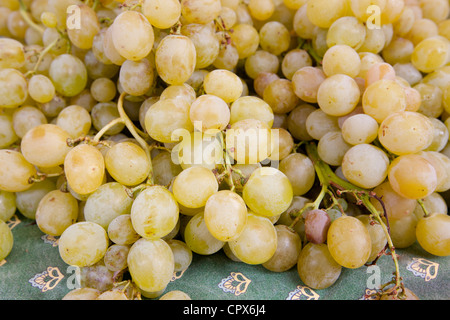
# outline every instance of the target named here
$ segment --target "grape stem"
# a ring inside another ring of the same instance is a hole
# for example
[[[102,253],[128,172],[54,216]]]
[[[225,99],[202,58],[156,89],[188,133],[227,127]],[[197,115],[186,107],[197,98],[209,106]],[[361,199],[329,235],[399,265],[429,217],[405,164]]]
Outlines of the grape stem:
[[[428,210],[426,208],[424,203],[422,199],[417,199],[418,204],[420,205],[424,213],[424,217],[428,217],[430,214]]]
[[[358,187],[349,182],[342,179],[333,172],[329,165],[322,161],[319,156],[317,151],[317,147],[315,143],[311,142],[306,144],[306,151],[313,163],[322,188],[318,196],[312,205],[306,206],[299,213],[296,219],[299,218],[306,207],[318,208],[323,199],[324,196],[328,191],[330,187],[336,188],[338,195],[344,192],[351,192],[356,198],[357,204],[363,205],[371,214],[371,217],[378,221],[382,227],[387,239],[387,249],[388,247],[395,266],[394,280],[389,284],[393,283],[395,287],[393,287],[381,292],[382,295],[389,294],[387,295],[397,294],[399,288],[403,287],[401,280],[397,255],[390,234],[389,227],[382,218],[381,214],[375,207],[369,199],[374,198],[381,202],[381,199],[373,192]],[[388,223],[387,217],[383,204],[383,215]]]
[[[29,16],[27,7],[26,6],[23,1],[24,0],[19,0],[20,8],[20,13],[23,18],[28,25],[37,31],[42,35],[43,35],[44,31],[44,29],[33,21],[31,17]]]
[[[99,131],[98,132],[94,137],[93,140],[93,142],[99,142],[102,136],[110,129],[116,125],[122,123],[124,123],[124,121],[121,117],[112,120]]]
[[[27,77],[36,73],[44,57],[57,43],[59,39],[56,39],[52,42],[45,48],[41,51],[39,55],[38,60],[35,65],[33,69],[33,70],[28,71],[25,75],[25,77]]]

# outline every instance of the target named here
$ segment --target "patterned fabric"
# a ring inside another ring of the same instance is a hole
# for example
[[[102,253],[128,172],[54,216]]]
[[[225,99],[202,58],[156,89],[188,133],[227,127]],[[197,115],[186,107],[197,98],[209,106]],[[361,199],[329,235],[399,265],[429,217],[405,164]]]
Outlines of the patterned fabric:
[[[365,294],[370,294],[377,285],[385,283],[391,279],[394,267],[390,256],[383,256],[374,267],[363,267],[353,270],[343,268],[340,277],[332,287],[321,290],[313,290],[302,283],[295,268],[282,273],[274,273],[259,265],[255,266],[232,261],[221,251],[210,256],[202,256],[194,254],[194,258],[189,268],[183,272],[176,273],[165,291],[180,290],[185,292],[194,300],[315,300],[319,299],[332,300],[353,300],[364,299]],[[26,219],[22,216],[16,215],[8,223],[14,235],[14,248],[6,259],[0,262],[0,300],[59,300],[73,288],[76,268],[66,265],[59,256],[57,238],[43,234],[33,220]],[[417,243],[406,250],[398,250],[400,269],[406,287],[410,289],[422,300],[450,300],[450,257],[437,257],[424,252]]]

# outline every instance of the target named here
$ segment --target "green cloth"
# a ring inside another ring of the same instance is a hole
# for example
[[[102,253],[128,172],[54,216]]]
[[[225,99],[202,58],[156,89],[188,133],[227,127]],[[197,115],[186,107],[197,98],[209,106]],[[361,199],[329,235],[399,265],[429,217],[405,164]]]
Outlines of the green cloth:
[[[176,274],[167,287],[165,292],[172,290],[180,290],[185,292],[194,300],[279,300],[296,299],[355,300],[362,299],[366,291],[370,289],[374,274],[379,274],[382,284],[393,278],[394,266],[391,256],[383,256],[377,263],[378,269],[372,269],[365,266],[357,269],[343,269],[338,281],[328,289],[314,290],[305,286],[299,278],[296,267],[283,273],[275,273],[267,270],[261,265],[254,266],[230,260],[222,250],[210,256],[203,256],[195,254],[191,265],[184,273]],[[6,259],[0,262],[0,300],[60,300],[71,290],[70,286],[73,282],[74,270],[62,261],[59,255],[56,239],[41,232],[34,221],[17,214],[8,223],[12,230],[15,243],[12,251]],[[417,243],[405,250],[398,250],[400,270],[405,286],[410,289],[422,300],[450,300],[450,257],[439,257],[427,254]]]

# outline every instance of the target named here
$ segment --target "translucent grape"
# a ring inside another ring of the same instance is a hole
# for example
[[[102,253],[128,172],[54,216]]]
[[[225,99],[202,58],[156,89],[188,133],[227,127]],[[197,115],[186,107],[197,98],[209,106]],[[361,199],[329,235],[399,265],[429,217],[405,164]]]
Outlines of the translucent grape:
[[[159,298],[159,300],[192,300],[188,294],[182,291],[177,290],[173,290],[166,293]]]
[[[68,292],[62,299],[63,300],[94,300],[101,294],[100,290],[92,288],[86,287],[82,287],[84,288],[78,288]]]
[[[28,85],[28,91],[31,98],[36,101],[40,103],[46,103],[51,101],[54,97],[56,92],[55,87],[52,82],[46,75],[33,75],[30,79]]]
[[[301,104],[293,109],[289,114],[287,118],[287,127],[292,136],[296,139],[308,141],[313,139],[308,132],[306,125],[307,119],[310,114],[316,110],[328,117],[324,112],[317,108],[312,105],[305,103],[306,104]]]
[[[20,152],[6,149],[2,149],[0,152],[0,189],[5,191],[12,192],[19,192],[24,191],[32,187],[32,183],[29,182],[29,178],[35,175],[37,171],[36,170],[35,166],[28,162]]]
[[[307,133],[314,139],[319,140],[324,135],[329,132],[336,131],[340,131],[337,117],[325,113],[322,109],[318,108],[309,113],[306,118],[305,124]]]
[[[323,57],[322,65],[324,73],[328,76],[336,74],[344,74],[349,76],[353,78],[359,74],[361,67],[361,60],[356,50],[351,47],[347,45],[335,45],[328,49]]]
[[[13,108],[17,107],[26,101],[28,94],[27,85],[27,81],[24,76],[21,72],[15,69],[10,68],[0,69],[0,107],[5,108]]]
[[[14,243],[14,239],[13,234],[11,230],[7,224],[2,220],[0,220],[0,251],[0,261],[6,258],[11,252],[13,248]]]
[[[181,13],[183,18],[189,23],[193,23],[206,24],[214,20],[220,14],[222,5],[220,0],[181,0]]]
[[[269,104],[262,99],[254,96],[244,96],[239,98],[232,103],[230,107],[230,124],[233,124],[241,120],[248,119],[256,119],[264,122],[269,126],[267,127],[272,127],[274,120],[274,114],[272,109]]]
[[[123,63],[120,69],[119,76],[120,85],[121,85],[124,91],[131,95],[136,96],[140,96],[146,94],[154,85],[154,81],[156,77],[154,67],[155,69],[154,63],[150,59],[144,58],[138,61],[127,60]]]
[[[174,239],[172,239],[167,241],[168,244],[171,248],[174,255],[174,263],[175,261],[174,271],[177,272],[185,271],[191,264],[193,259],[193,254],[191,250],[186,244],[186,243],[180,240]]]
[[[161,29],[166,29],[171,27],[176,24],[179,19],[181,15],[181,5],[179,1],[175,0],[168,1],[166,0],[145,0],[142,5],[142,12],[144,15],[154,27]]]
[[[433,213],[428,216],[424,217],[419,220],[417,224],[416,231],[417,240],[423,249],[432,254],[438,256],[450,256],[450,237],[449,239],[450,217],[446,214]]]
[[[378,124],[375,119],[370,116],[366,114],[356,114],[348,118],[343,122],[341,130],[343,139],[349,144],[354,145],[364,143],[371,143],[377,138],[378,134]]]
[[[215,69],[207,74],[204,79],[203,86],[204,84],[204,89],[207,94],[214,95],[222,99],[227,103],[231,103],[241,97],[243,90],[243,85],[241,79],[237,75],[232,72],[227,70]]]
[[[306,2],[307,10],[307,15],[310,21],[315,25],[321,28],[329,28],[332,24],[335,21],[339,18],[345,16],[347,12],[347,3],[342,1],[332,0],[334,1],[316,0]]]
[[[293,89],[292,81],[287,79],[281,78],[273,81],[268,84],[263,93],[263,98],[271,107],[274,113],[282,114],[287,113],[293,110],[299,103],[299,99],[295,93]]]
[[[130,246],[114,244],[109,247],[105,253],[103,260],[105,265],[109,270],[117,272],[123,270],[127,267],[127,257],[129,252]]]
[[[18,137],[22,138],[30,129],[39,125],[44,124],[48,122],[46,117],[44,113],[37,107],[25,105],[20,107],[16,108],[12,116],[12,124],[15,132]]]
[[[306,194],[312,187],[314,183],[315,179],[315,172],[314,167],[312,162],[306,155],[299,153],[292,153],[285,158],[281,160],[279,166],[279,170],[285,174],[289,180],[291,184],[293,191],[293,195],[297,196]]]
[[[185,242],[189,249],[198,254],[203,255],[210,255],[215,253],[219,251],[224,246],[225,242],[218,239],[213,236],[206,225],[203,210],[193,216],[187,223],[183,233]]]
[[[436,36],[425,39],[416,45],[413,52],[412,51],[411,60],[412,64],[420,71],[425,73],[429,73],[445,65],[448,61],[450,46],[449,40],[441,36]]]
[[[200,69],[205,68],[211,65],[215,61],[219,54],[220,50],[220,39],[215,33],[215,31],[211,24],[197,24],[193,23],[191,24],[183,25],[181,28],[181,34],[187,37],[191,40],[195,47],[195,53],[196,57],[195,68]]]
[[[207,94],[199,96],[190,106],[189,113],[190,119],[194,126],[198,126],[198,130],[205,132],[212,129],[223,130],[228,124],[230,120],[230,111],[229,107],[225,101],[218,96],[213,94]]]
[[[325,79],[320,85],[317,92],[317,101],[321,109],[326,113],[333,116],[341,116],[350,113],[357,105],[360,99],[360,95],[361,95],[359,87],[354,79],[349,76],[342,74],[335,74]]]
[[[80,137],[87,136],[91,128],[92,124],[92,120],[90,114],[86,109],[81,106],[75,105],[70,105],[63,109],[58,115],[56,121],[56,125],[60,127],[69,134],[71,138],[75,139]]]
[[[278,21],[268,21],[260,28],[259,33],[260,45],[262,49],[271,53],[278,56],[285,52],[289,49],[291,39],[290,34],[288,29],[285,25]]]
[[[76,56],[69,54],[61,54],[52,60],[49,70],[49,76],[55,86],[56,91],[62,95],[68,97],[72,97],[77,95],[86,87],[88,78],[86,67],[82,61]]]
[[[8,192],[6,191],[0,190],[0,220],[7,221],[11,219],[14,215],[16,212],[16,194],[12,192]]]
[[[260,38],[258,31],[251,25],[247,23],[241,23],[233,26],[233,33],[229,36],[231,36],[232,43],[236,48],[240,59],[244,59],[250,56],[255,53],[259,46]]]
[[[24,191],[18,192],[15,193],[15,201],[17,208],[21,214],[30,219],[35,219],[37,208],[41,199],[49,192],[56,189],[56,183],[49,179],[42,180],[44,181],[34,183],[30,188]]]
[[[78,5],[77,8],[79,11],[79,16],[80,18],[79,23],[82,28],[74,28],[68,25],[67,32],[69,38],[72,43],[76,46],[81,49],[91,49],[92,47],[94,37],[100,30],[100,23],[96,13],[94,9],[87,5]],[[70,21],[68,18],[68,22]]]
[[[109,223],[107,231],[109,239],[116,244],[124,245],[128,245],[132,244],[138,240],[140,236],[133,227],[130,214],[120,214]]]
[[[355,217],[360,220],[364,224],[368,231],[371,239],[371,243],[372,247],[371,249],[371,253],[367,261],[367,262],[371,262],[375,260],[380,252],[385,248],[387,243],[387,239],[383,228],[379,222],[371,219],[369,215],[359,215]]]

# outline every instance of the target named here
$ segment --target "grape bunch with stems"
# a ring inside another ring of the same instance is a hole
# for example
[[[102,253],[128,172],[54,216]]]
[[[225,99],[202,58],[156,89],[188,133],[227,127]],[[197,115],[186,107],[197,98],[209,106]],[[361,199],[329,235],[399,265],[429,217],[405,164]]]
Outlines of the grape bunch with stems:
[[[344,270],[374,265],[386,255],[393,260],[393,277],[365,299],[418,299],[402,278],[398,251],[418,243],[425,252],[438,256],[450,256],[450,219],[447,206],[450,187],[450,94],[450,6],[446,0],[37,0],[0,0],[0,205],[0,261],[13,250],[14,238],[6,223],[17,211],[34,221],[42,232],[58,238],[58,249],[63,262],[81,268],[81,287],[68,293],[63,299],[191,299],[190,293],[166,289],[174,274],[189,269],[194,255],[211,255],[221,251],[234,262],[261,266],[273,272],[285,272],[296,268],[301,282],[313,289],[331,288]]]

